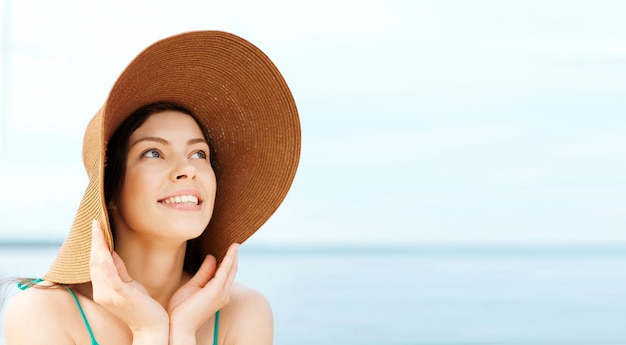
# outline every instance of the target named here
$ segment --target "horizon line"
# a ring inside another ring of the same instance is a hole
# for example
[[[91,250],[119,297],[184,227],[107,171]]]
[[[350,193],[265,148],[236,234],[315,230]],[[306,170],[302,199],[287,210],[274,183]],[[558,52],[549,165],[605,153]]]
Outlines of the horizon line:
[[[328,255],[359,254],[380,255],[488,255],[552,255],[556,254],[577,255],[626,255],[626,242],[593,242],[589,243],[573,242],[531,242],[527,243],[503,242],[498,243],[494,242],[395,242],[380,243],[354,242],[349,243],[333,242],[315,242],[311,243],[297,242],[278,242],[274,243],[250,243],[241,247],[241,251],[248,254],[317,255],[321,254]],[[58,248],[62,245],[62,241],[54,240],[0,240],[0,248],[25,249],[45,248],[50,249]]]

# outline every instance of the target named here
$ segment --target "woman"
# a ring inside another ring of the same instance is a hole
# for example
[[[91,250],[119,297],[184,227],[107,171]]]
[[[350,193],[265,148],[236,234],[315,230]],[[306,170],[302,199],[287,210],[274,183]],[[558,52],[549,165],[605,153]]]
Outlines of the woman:
[[[271,309],[265,297],[258,292],[235,282],[238,246],[257,230],[279,206],[293,181],[299,157],[300,131],[296,107],[288,87],[272,62],[256,47],[239,37],[222,32],[204,31],[181,34],[162,40],[147,48],[126,68],[113,87],[105,104],[88,125],[83,145],[83,160],[89,176],[89,183],[68,236],[44,279],[32,280],[20,285],[25,291],[15,296],[7,310],[4,326],[8,344],[271,344],[273,331]]]

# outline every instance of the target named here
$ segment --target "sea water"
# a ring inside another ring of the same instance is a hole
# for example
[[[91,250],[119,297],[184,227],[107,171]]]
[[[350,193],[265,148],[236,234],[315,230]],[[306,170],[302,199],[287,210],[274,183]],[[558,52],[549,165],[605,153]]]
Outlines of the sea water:
[[[328,246],[314,247],[249,247],[243,245],[240,254],[238,281],[262,291],[271,302],[275,321],[275,345],[317,345],[321,344],[364,345],[454,344],[465,345],[492,344],[587,344],[591,345],[626,344],[626,247],[500,247],[496,246],[418,247],[391,246],[381,247]],[[0,275],[39,276],[46,270],[56,252],[56,247],[5,247],[0,247]]]

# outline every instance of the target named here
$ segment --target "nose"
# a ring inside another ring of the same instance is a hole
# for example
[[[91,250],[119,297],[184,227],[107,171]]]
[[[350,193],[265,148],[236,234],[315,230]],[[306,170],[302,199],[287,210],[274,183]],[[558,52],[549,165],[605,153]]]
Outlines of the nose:
[[[171,175],[171,179],[174,181],[184,180],[191,179],[195,179],[197,171],[195,167],[187,160],[181,160],[174,168]]]

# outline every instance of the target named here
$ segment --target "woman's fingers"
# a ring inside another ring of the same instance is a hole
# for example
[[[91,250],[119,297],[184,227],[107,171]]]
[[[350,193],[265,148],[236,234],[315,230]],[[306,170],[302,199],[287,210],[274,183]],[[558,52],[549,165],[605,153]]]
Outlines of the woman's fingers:
[[[98,221],[94,220],[92,223],[92,244],[90,264],[90,274],[95,295],[99,297],[106,294],[106,288],[118,291],[124,283],[133,281],[127,271],[124,263],[116,252],[110,252],[106,244],[104,234]]]
[[[92,241],[90,259],[90,273],[92,281],[94,280],[99,281],[114,279],[119,276],[115,264],[107,246],[106,246],[103,233],[100,224],[96,219],[92,223]]]
[[[112,259],[115,267],[120,279],[124,282],[132,282],[133,280],[128,273],[125,264],[119,255],[114,251],[112,254]]]
[[[218,310],[222,308],[228,303],[231,293],[231,289],[237,270],[238,244],[233,244],[229,248],[224,258],[217,269],[214,257],[208,256],[197,273],[191,280],[177,291],[170,302],[169,310],[171,326],[174,328],[189,328],[195,331]]]
[[[93,220],[92,227],[92,243],[90,263],[90,273],[93,290],[93,300],[124,322],[134,334],[152,330],[166,328],[168,323],[167,314],[160,304],[152,298],[141,284],[132,280],[123,261],[116,252],[110,252],[99,222]]]
[[[90,258],[92,262],[100,258],[99,254],[101,254],[102,250],[105,246],[104,242],[104,235],[101,228],[100,223],[96,220],[92,220],[92,233],[91,252],[91,256]]]
[[[238,252],[239,244],[233,243],[229,248],[224,258],[220,264],[215,275],[214,282],[219,288],[223,290],[230,291],[230,287],[231,287],[237,272]]]
[[[211,255],[207,255],[201,266],[195,275],[189,280],[188,284],[191,284],[200,288],[203,288],[212,277],[214,276],[216,268],[216,261],[215,257]]]
[[[238,269],[238,256],[239,244],[233,244],[229,249],[226,256],[229,260],[228,265],[224,267],[227,268],[227,275],[224,282],[223,289],[229,291],[235,279],[236,274]]]
[[[224,258],[217,269],[213,278],[206,285],[203,289],[206,298],[214,299],[220,305],[219,308],[228,303],[230,296],[230,291],[237,272],[238,250],[239,244],[232,244],[229,248]]]

